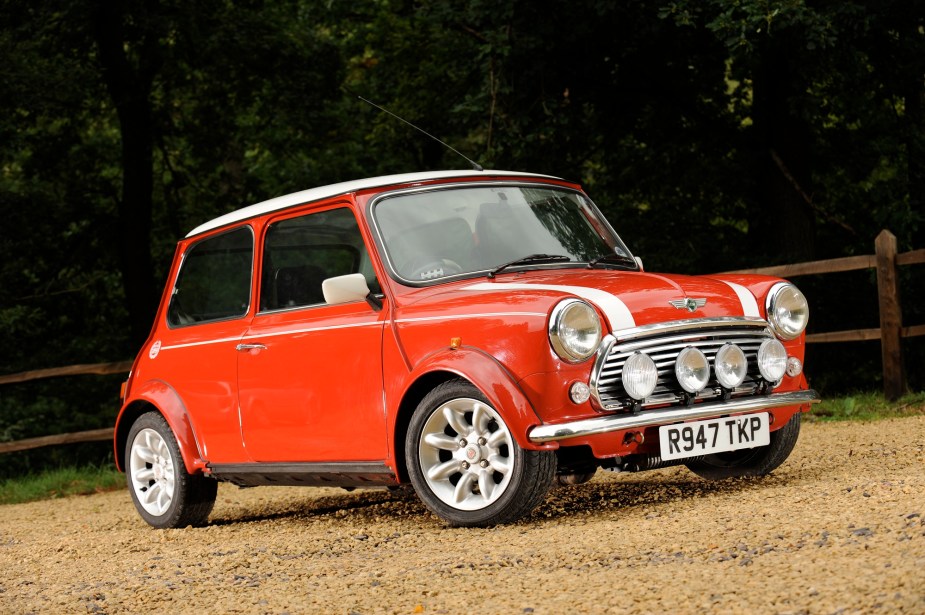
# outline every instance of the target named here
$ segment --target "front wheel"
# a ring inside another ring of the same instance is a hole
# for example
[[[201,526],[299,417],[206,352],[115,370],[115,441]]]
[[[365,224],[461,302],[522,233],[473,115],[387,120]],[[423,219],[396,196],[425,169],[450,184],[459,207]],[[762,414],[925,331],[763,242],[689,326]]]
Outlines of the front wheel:
[[[152,526],[159,529],[203,525],[214,506],[217,492],[217,481],[202,475],[192,475],[187,472],[175,438],[166,420],[158,412],[149,412],[140,416],[133,424],[129,432],[125,463],[127,484],[136,508],[141,516]]]
[[[801,423],[801,415],[798,411],[784,427],[770,434],[770,443],[766,446],[729,452],[712,454],[686,464],[689,469],[700,477],[710,480],[719,480],[738,477],[754,477],[767,475],[782,464],[790,455],[798,439]]]
[[[421,401],[414,413],[406,436],[405,451],[407,468],[414,490],[428,508],[454,526],[486,526],[514,521],[527,514],[545,498],[555,476],[556,460],[554,452],[524,450],[517,443],[500,414],[492,407],[477,388],[464,380],[451,380],[436,387]]]

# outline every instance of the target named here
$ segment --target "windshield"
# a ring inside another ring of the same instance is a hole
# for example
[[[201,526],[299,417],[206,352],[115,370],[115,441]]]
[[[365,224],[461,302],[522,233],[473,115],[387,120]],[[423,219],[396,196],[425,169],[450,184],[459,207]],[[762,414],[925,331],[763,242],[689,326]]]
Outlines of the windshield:
[[[578,192],[550,186],[503,186],[491,185],[448,188],[402,194],[384,198],[376,204],[373,214],[391,267],[402,280],[413,282],[426,282],[447,277],[514,269],[518,267],[567,267],[586,264],[606,256],[601,265],[629,269],[638,268],[631,254],[588,199]]]

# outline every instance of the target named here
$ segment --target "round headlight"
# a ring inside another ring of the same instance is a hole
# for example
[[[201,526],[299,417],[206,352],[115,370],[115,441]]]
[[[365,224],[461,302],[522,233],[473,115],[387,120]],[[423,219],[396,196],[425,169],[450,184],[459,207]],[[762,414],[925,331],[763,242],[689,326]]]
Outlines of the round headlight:
[[[651,395],[655,388],[658,376],[657,366],[649,356],[640,352],[636,352],[627,359],[623,366],[622,379],[624,388],[633,399],[642,400]]]
[[[558,304],[554,309],[550,318],[549,333],[550,343],[559,357],[568,362],[575,363],[585,360],[596,352],[601,340],[602,334],[601,324],[595,309],[585,302],[575,299],[568,299]]]
[[[689,346],[679,354],[675,364],[675,372],[679,383],[683,389],[689,393],[695,393],[701,391],[706,385],[710,376],[709,362],[703,352],[696,348]]]
[[[799,336],[805,329],[808,323],[809,311],[808,303],[804,295],[793,285],[789,283],[779,283],[772,288],[768,296],[766,305],[767,309],[768,320],[776,334],[783,339],[790,340]]]
[[[747,360],[745,355],[741,348],[736,345],[727,343],[720,348],[715,357],[714,368],[717,380],[724,387],[728,389],[734,389],[744,381],[747,371]]]
[[[763,378],[769,382],[775,383],[780,381],[787,369],[788,361],[787,353],[782,343],[774,339],[767,339],[760,346],[757,355],[759,370]]]

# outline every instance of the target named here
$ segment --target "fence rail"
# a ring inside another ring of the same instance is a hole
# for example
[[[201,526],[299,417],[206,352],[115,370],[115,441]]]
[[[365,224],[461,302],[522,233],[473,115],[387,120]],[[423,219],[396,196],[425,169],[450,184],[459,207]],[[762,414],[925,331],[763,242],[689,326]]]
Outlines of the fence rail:
[[[29,371],[0,376],[0,385],[19,383],[49,378],[82,375],[107,375],[130,372],[133,361],[116,362],[89,364],[82,364]],[[111,441],[113,437],[113,427],[85,431],[51,435],[7,442],[0,442],[0,454],[34,449],[48,446],[77,443],[105,441]]]
[[[28,371],[14,374],[0,376],[0,385],[16,383],[48,378],[78,375],[105,375],[121,373],[127,373],[132,368],[132,361],[92,364],[84,364]]]
[[[925,248],[898,254],[896,238],[889,230],[882,230],[875,240],[875,254],[848,257],[754,269],[740,270],[731,273],[750,273],[772,275],[789,278],[806,275],[843,272],[867,269],[876,269],[879,301],[880,327],[875,329],[864,329],[810,334],[806,336],[806,343],[829,343],[880,340],[882,353],[884,393],[888,399],[895,400],[907,391],[901,351],[901,339],[925,335],[925,325],[903,327],[898,282],[897,267],[925,263]]]
[[[893,401],[906,391],[900,344],[901,339],[925,335],[925,325],[902,327],[901,310],[897,280],[897,267],[925,263],[925,248],[898,254],[895,235],[884,229],[875,239],[875,254],[855,256],[761,268],[737,270],[726,273],[766,274],[788,278],[809,275],[843,272],[876,268],[877,273],[881,328],[806,334],[806,343],[836,343],[881,340],[882,349],[885,395]],[[30,371],[0,376],[0,385],[18,383],[47,378],[90,374],[103,375],[129,372],[132,365],[131,360],[109,363],[85,364]],[[0,443],[0,454],[62,444],[111,440],[113,433],[112,427],[94,430],[47,436],[11,442]]]
[[[787,278],[805,275],[843,272],[877,268],[877,255],[861,255],[855,256],[760,268],[737,270],[729,273],[747,273],[771,275]],[[895,255],[895,265],[900,266],[925,263],[925,248]]]
[[[110,427],[80,432],[53,435],[8,442],[0,443],[0,454],[33,449],[55,445],[87,442],[106,441],[112,441],[114,429]]]

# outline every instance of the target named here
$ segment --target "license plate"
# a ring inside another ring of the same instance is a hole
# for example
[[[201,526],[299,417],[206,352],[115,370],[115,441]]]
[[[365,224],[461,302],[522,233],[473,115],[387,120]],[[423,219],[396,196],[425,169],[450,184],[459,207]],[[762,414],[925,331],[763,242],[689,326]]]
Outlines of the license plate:
[[[741,416],[737,416],[668,425],[659,427],[660,452],[662,460],[672,460],[769,445],[770,441],[768,413],[760,413]]]

